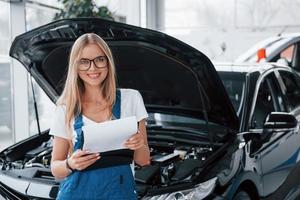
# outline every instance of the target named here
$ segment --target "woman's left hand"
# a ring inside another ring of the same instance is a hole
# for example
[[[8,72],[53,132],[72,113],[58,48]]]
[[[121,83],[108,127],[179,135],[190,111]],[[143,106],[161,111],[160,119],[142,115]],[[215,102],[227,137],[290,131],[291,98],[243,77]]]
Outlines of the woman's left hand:
[[[144,146],[145,145],[144,143],[144,139],[142,134],[138,131],[137,133],[132,136],[125,142],[124,146],[132,150],[136,150]]]

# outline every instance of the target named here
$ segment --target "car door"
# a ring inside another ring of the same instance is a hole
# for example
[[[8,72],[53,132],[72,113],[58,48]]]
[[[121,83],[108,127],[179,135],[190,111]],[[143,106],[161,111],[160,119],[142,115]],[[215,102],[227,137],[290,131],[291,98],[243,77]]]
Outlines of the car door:
[[[279,187],[286,179],[290,171],[294,164],[294,162],[290,162],[293,157],[292,157],[297,150],[300,142],[297,132],[288,130],[263,130],[264,121],[268,114],[274,111],[287,111],[287,107],[285,106],[282,92],[276,76],[273,72],[264,77],[260,83],[259,89],[256,97],[256,101],[252,118],[252,128],[257,132],[261,131],[261,139],[252,144],[253,154],[260,164],[260,172],[263,191],[263,196],[269,195],[276,191]],[[284,194],[289,191],[283,191],[283,196]]]

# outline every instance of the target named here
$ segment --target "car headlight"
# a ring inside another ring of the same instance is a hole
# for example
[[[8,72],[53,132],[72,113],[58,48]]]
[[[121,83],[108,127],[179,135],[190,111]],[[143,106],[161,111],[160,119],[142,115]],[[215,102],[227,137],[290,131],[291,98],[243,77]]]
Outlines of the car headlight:
[[[194,188],[182,191],[178,191],[171,193],[166,194],[143,198],[143,200],[175,200],[173,199],[180,200],[186,200],[195,199],[200,200],[206,197],[210,194],[211,194],[215,187],[217,179],[217,177],[215,177],[205,182],[199,184],[194,187]]]

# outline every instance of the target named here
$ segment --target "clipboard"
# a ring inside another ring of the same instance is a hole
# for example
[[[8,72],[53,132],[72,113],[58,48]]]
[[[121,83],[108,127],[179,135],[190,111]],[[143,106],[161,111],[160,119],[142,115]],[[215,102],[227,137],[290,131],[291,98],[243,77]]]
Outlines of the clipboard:
[[[82,127],[83,133],[83,149],[87,149],[92,152],[95,153],[99,152],[101,157],[101,158],[91,165],[83,170],[83,171],[120,165],[131,164],[133,161],[134,150],[127,149],[123,146],[126,140],[136,133],[138,128],[138,124],[135,116],[131,117],[118,119],[101,123],[94,124]]]

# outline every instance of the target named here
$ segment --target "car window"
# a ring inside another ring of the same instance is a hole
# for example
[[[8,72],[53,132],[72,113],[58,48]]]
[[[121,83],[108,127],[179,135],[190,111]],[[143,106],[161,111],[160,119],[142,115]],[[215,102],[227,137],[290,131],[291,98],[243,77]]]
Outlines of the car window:
[[[280,74],[285,87],[284,88],[284,92],[286,96],[287,100],[287,104],[289,112],[294,110],[300,106],[300,81],[298,76],[296,76],[290,72],[286,71],[279,71]]]
[[[161,126],[165,128],[176,127],[177,127],[178,131],[181,127],[182,128],[186,130],[195,130],[196,132],[203,133],[208,133],[209,130],[208,127],[217,132],[216,137],[217,135],[221,137],[223,137],[221,136],[227,133],[227,131],[225,127],[218,124],[210,121],[207,124],[205,120],[197,118],[184,116],[174,115],[162,113],[156,113],[148,112],[149,116],[147,119],[147,125],[148,127],[155,126]]]
[[[279,111],[284,109],[281,95],[279,95],[279,88],[274,74],[273,73],[264,78],[259,87],[259,90],[256,98],[256,102],[252,119],[252,128],[257,129],[262,129],[263,127],[264,122],[268,114],[274,111]]]
[[[228,95],[235,110],[238,116],[240,115],[242,104],[242,99],[244,95],[245,91],[245,73],[235,72],[222,72],[220,71],[218,72],[224,86]]]
[[[268,76],[268,80],[269,79],[271,84],[269,85],[271,86],[270,88],[272,92],[272,95],[275,101],[274,102],[276,111],[287,112],[287,108],[283,99],[283,95],[282,90],[279,84],[278,79],[275,75],[276,74],[272,73]],[[277,76],[279,76],[278,74]]]
[[[289,62],[290,64],[292,61],[293,56],[294,52],[295,46],[294,44],[290,46],[284,50],[280,53],[280,58],[282,58]]]

